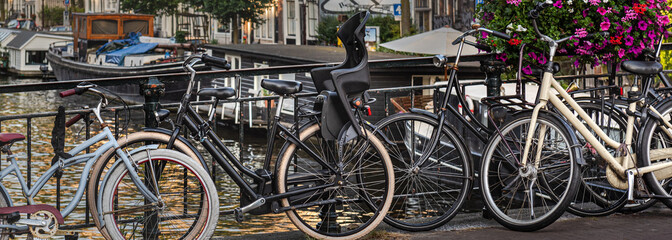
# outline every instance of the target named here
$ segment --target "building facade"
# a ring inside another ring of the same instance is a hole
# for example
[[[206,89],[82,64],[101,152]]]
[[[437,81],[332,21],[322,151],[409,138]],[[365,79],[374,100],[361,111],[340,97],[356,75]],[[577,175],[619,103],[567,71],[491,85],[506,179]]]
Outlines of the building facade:
[[[63,0],[0,0],[1,4],[0,5],[5,8],[2,9],[4,17],[13,19],[18,18],[33,18],[38,26],[42,27],[44,25],[41,14],[43,8],[48,7],[64,7],[64,3]]]

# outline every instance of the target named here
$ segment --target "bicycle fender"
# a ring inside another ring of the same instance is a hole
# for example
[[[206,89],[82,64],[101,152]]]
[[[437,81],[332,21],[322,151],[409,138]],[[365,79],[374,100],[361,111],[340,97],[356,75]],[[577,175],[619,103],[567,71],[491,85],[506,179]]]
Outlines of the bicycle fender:
[[[582,166],[587,164],[583,158],[583,156],[581,153],[581,145],[579,145],[579,142],[575,132],[571,126],[562,118],[554,112],[548,111],[542,109],[541,111],[546,113],[560,123],[568,130],[569,136],[573,144],[570,146],[578,157],[577,158],[577,163]],[[534,109],[524,109],[526,110],[521,110],[513,114],[514,116],[526,113],[531,113]]]
[[[103,221],[102,208],[103,207],[99,205],[102,203],[103,194],[98,194],[97,197],[98,208],[98,212],[96,217],[99,218],[102,227],[106,226],[105,225],[104,221]],[[148,150],[154,150],[158,149],[158,145],[154,144],[152,145],[148,145],[137,148],[129,152],[129,156],[131,156],[141,151]],[[110,174],[106,174],[102,182],[101,181],[101,186],[105,186],[105,185],[109,179]],[[109,168],[111,169],[115,169],[118,165],[123,163],[123,161],[117,161]]]
[[[438,115],[434,113],[423,109],[415,108],[411,108],[410,107],[409,112],[418,114],[425,115],[432,118],[438,119]]]
[[[194,152],[202,166],[204,167],[207,172],[211,172],[207,164],[206,165],[206,161],[200,152],[189,140],[182,136],[178,135],[177,140],[178,140],[182,142],[186,145]],[[161,133],[169,135],[172,135],[173,131],[169,129],[161,128],[143,128],[143,131],[150,132],[154,132]]]

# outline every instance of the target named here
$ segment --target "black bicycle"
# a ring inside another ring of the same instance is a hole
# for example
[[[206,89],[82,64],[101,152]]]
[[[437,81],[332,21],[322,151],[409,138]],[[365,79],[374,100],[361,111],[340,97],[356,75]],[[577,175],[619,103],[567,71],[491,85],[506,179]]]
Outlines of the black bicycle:
[[[339,30],[338,36],[344,43],[348,56],[344,64],[338,68],[325,72],[326,76],[321,82],[328,84],[333,91],[324,91],[316,98],[321,109],[300,116],[307,124],[296,124],[289,128],[280,124],[283,99],[302,91],[302,84],[296,81],[265,79],[260,83],[262,87],[280,96],[276,108],[271,133],[285,140],[274,166],[271,166],[275,137],[268,138],[268,148],[263,168],[254,170],[245,167],[224,144],[211,128],[212,112],[209,120],[204,120],[190,104],[196,71],[191,67],[199,61],[223,68],[231,68],[225,59],[204,55],[192,56],[185,61],[184,67],[191,73],[189,86],[181,102],[173,130],[151,130],[139,133],[149,137],[136,137],[131,134],[120,141],[120,145],[129,144],[158,144],[165,148],[174,148],[196,158],[202,158],[189,142],[180,136],[184,129],[196,139],[241,189],[240,207],[222,213],[234,214],[237,221],[242,221],[245,213],[257,215],[271,213],[286,213],[290,219],[300,230],[314,238],[359,238],[371,231],[383,220],[391,203],[394,186],[394,178],[391,161],[381,141],[363,127],[362,110],[371,100],[362,95],[370,86],[367,51],[364,45],[365,24],[370,14],[362,11],[350,18]],[[213,110],[219,101],[237,96],[233,88],[200,89],[198,94],[203,97],[214,97]],[[112,158],[97,162],[92,177],[101,179]],[[167,115],[165,111],[157,111],[157,118],[162,119]],[[93,183],[89,189],[94,191],[99,187]]]

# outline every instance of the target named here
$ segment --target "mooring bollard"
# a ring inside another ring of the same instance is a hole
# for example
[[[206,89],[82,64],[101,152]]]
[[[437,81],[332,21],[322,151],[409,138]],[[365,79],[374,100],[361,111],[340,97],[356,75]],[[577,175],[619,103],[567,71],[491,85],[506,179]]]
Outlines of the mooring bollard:
[[[145,127],[153,128],[159,126],[155,115],[155,112],[159,110],[160,105],[159,100],[165,93],[165,84],[160,81],[155,77],[150,77],[146,82],[140,85],[140,93],[145,99],[143,106],[145,114]],[[159,219],[157,214],[150,212],[145,212],[145,217],[147,220],[142,233],[143,235],[143,239],[157,239],[160,233],[158,227]],[[151,181],[146,178],[145,183],[148,187]],[[146,176],[150,176],[158,174],[158,173],[151,174],[146,172]],[[150,204],[147,199],[144,204]],[[149,167],[144,171],[149,171]],[[158,170],[158,166],[154,168]]]
[[[487,97],[500,96],[501,94],[500,88],[502,87],[501,75],[504,71],[506,67],[505,63],[501,61],[495,60],[489,59],[491,60],[486,60],[480,61],[481,67],[480,65],[480,70],[486,74]]]

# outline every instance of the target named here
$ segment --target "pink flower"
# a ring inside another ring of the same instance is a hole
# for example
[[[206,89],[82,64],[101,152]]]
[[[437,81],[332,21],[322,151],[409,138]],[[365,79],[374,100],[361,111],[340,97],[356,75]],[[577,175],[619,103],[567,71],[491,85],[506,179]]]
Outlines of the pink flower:
[[[505,53],[500,53],[502,54],[498,54],[494,57],[498,60],[502,60],[500,61],[506,62],[507,58],[506,56],[508,55]]]
[[[622,19],[622,21],[629,21],[633,20],[637,18],[637,15],[635,11],[631,9],[627,9],[629,10],[626,10],[626,14],[625,15]]]
[[[667,15],[663,15],[661,16],[657,16],[657,23],[662,26],[663,26],[667,25],[670,21]]]
[[[556,1],[553,5],[554,6],[561,9],[563,7],[562,4],[562,0],[560,0]]]
[[[621,49],[618,50],[618,54],[619,58],[623,58],[625,54],[625,50],[621,48]]]
[[[643,21],[639,21],[638,26],[641,31],[645,31],[647,29],[648,25],[647,23]]]
[[[507,0],[506,1],[508,4],[512,4],[516,6],[518,6],[521,2],[523,0]]]
[[[545,56],[544,55],[540,55],[538,59],[539,64],[541,64],[542,65],[547,63],[547,60]]]
[[[530,66],[530,65],[525,66],[527,67],[522,68],[522,72],[527,75],[528,75],[532,74],[532,70]]]
[[[625,37],[624,41],[626,46],[632,46],[633,44],[634,38],[631,36],[629,35]]]
[[[656,35],[654,31],[653,30],[649,30],[651,31],[648,31],[647,35],[652,42],[654,41],[652,40],[656,38]]]
[[[574,63],[575,68],[577,68],[581,65],[578,59],[577,59]]]
[[[575,32],[575,36],[578,38],[583,38],[587,36],[588,34],[585,28],[577,28]]]
[[[534,52],[530,52],[529,54],[528,52],[528,55],[531,59],[536,60],[537,60],[538,57],[537,56]]]
[[[626,33],[630,33],[632,29],[632,26],[630,26],[626,31]]]
[[[603,31],[605,31],[609,29],[610,25],[609,19],[605,18],[605,22],[604,20],[600,25],[600,29]]]
[[[601,0],[590,0],[591,5],[596,6],[598,6],[601,2]]]
[[[587,8],[582,11],[582,15],[584,18],[588,16],[587,15],[588,8]]]
[[[484,31],[482,32],[481,33],[481,37],[485,39],[486,38],[490,35],[486,32]]]
[[[597,12],[601,14],[603,16],[607,13],[609,12],[604,8],[602,7],[598,7]]]

